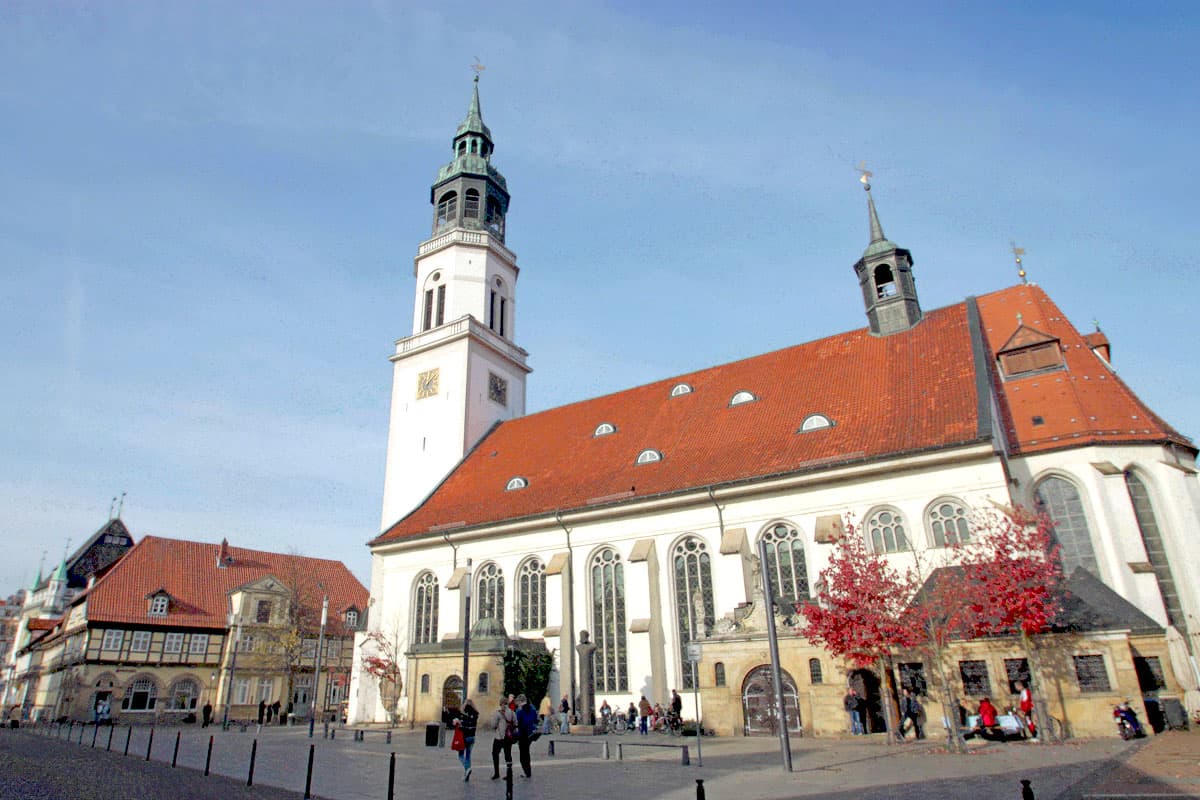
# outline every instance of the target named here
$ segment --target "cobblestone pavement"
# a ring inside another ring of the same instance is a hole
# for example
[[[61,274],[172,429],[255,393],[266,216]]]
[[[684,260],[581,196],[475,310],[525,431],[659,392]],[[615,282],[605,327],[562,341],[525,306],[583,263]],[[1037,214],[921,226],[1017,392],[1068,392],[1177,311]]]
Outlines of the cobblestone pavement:
[[[704,779],[707,800],[817,798],[895,800],[1020,798],[1020,778],[1030,779],[1038,800],[1096,800],[1137,795],[1163,797],[1200,796],[1199,734],[1177,733],[1132,744],[1116,740],[1086,740],[1057,745],[978,743],[968,756],[949,755],[935,742],[888,746],[877,737],[793,740],[794,772],[783,773],[776,739],[705,739],[703,765],[699,765],[694,740],[628,736],[556,738],[556,757],[547,756],[547,738],[534,745],[533,778],[515,777],[513,797],[522,800],[589,800],[614,797],[694,800],[697,779]],[[504,798],[504,781],[490,781],[490,738],[481,736],[474,757],[474,772],[468,784],[452,750],[424,747],[422,732],[396,732],[389,745],[382,730],[368,730],[360,743],[347,731],[338,731],[336,739],[308,738],[306,729],[273,727],[240,731],[170,727],[156,730],[151,747],[149,728],[115,728],[111,753],[107,751],[108,729],[102,727],[92,748],[93,729],[76,727],[69,741],[29,730],[0,732],[0,800],[35,798],[240,798],[301,798],[310,744],[314,752],[313,796],[330,800],[386,800],[390,753],[396,753],[396,798]],[[678,749],[627,747],[637,742],[690,743],[691,766],[682,766]],[[258,740],[254,789],[245,787],[253,741]],[[210,731],[213,738],[212,778],[202,777]],[[179,736],[178,770],[170,768],[177,732]],[[610,741],[611,761],[601,758],[604,739]],[[625,760],[617,760],[617,743],[627,744]],[[122,756],[128,735],[130,756]],[[144,760],[149,745],[152,762]]]

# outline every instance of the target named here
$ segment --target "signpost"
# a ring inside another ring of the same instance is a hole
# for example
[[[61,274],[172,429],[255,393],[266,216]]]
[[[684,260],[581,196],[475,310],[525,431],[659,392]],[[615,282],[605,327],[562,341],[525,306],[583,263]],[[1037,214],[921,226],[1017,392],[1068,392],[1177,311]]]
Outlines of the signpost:
[[[697,752],[697,766],[702,766],[702,739],[704,733],[700,714],[698,676],[697,672],[699,663],[701,659],[701,644],[697,641],[691,641],[686,644],[686,656],[691,665],[692,679],[692,686],[694,694],[697,738],[696,742]]]

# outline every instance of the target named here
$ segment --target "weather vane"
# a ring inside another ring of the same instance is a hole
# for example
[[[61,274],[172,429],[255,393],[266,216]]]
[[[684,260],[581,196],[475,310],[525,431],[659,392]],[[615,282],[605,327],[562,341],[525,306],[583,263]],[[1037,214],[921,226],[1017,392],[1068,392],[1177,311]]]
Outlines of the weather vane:
[[[870,178],[873,177],[873,173],[866,169],[866,164],[865,160],[861,160],[855,169],[860,173],[860,182],[864,185],[864,190],[869,192],[871,188],[870,182]]]
[[[474,58],[474,62],[471,67],[475,74],[474,80],[477,82],[481,73],[487,68],[481,64],[477,56]]]
[[[1015,242],[1010,240],[1011,253],[1013,253],[1018,270],[1018,275],[1024,285],[1028,282],[1026,276],[1027,274],[1023,267],[1023,262],[1022,257],[1027,251],[1023,248],[1017,246]]]

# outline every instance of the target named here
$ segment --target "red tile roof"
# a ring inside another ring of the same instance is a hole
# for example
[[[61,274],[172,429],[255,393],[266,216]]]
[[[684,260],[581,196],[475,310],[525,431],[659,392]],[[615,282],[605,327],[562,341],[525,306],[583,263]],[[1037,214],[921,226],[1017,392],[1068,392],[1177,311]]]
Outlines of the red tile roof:
[[[229,609],[227,592],[267,576],[273,576],[286,585],[295,585],[298,575],[304,605],[319,614],[323,593],[328,593],[331,610],[353,607],[366,610],[368,591],[341,562],[227,546],[224,550],[230,559],[225,567],[217,567],[217,559],[223,545],[147,536],[140,541],[102,578],[90,590],[87,601],[89,622],[126,623],[172,627],[226,628]],[[150,617],[147,596],[163,587],[172,596],[167,617]],[[331,613],[329,626],[336,627],[340,621]]]
[[[1022,325],[1059,340],[1067,369],[1005,379],[997,369],[995,380],[1008,440],[1017,454],[1094,444],[1145,442],[1173,442],[1192,449],[1192,443],[1153,413],[1091,348],[1092,342],[1075,328],[1043,290],[1035,285],[1021,285],[980,297],[978,301],[985,339],[993,353],[1003,347]],[[1034,416],[1042,418],[1042,424],[1034,425]]]
[[[27,629],[30,631],[48,631],[53,630],[62,620],[61,616],[58,618],[30,618],[27,622]]]
[[[913,330],[885,337],[872,337],[865,328],[504,422],[488,434],[422,505],[373,540],[373,544],[460,527],[501,522],[628,499],[641,498],[970,443],[989,437],[989,420],[980,420],[968,301],[928,312]],[[1018,453],[1086,443],[1171,440],[1190,446],[1190,442],[1157,418],[1092,352],[1083,338],[1038,286],[1019,285],[978,298],[983,340],[1012,448]],[[1018,332],[1016,313],[1021,311],[1025,327],[1062,341],[1068,370],[1004,382],[996,365],[997,352]],[[823,413],[836,423],[833,428],[797,434],[806,416]],[[636,466],[637,455],[647,448],[661,451],[663,461]],[[731,396],[745,389],[760,399],[730,408]],[[681,382],[693,386],[693,393],[671,398],[670,389]],[[520,476],[529,481],[526,489],[505,491],[508,480]],[[616,426],[616,434],[594,437],[595,427],[606,422]],[[1033,414],[1044,416],[1045,425],[1031,427]]]

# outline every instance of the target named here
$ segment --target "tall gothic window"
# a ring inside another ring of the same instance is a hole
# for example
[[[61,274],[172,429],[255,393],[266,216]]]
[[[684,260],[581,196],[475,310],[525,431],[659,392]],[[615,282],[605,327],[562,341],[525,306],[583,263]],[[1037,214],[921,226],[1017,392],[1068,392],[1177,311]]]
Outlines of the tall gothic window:
[[[773,526],[764,533],[762,538],[767,544],[767,573],[771,578],[775,595],[779,598],[789,598],[795,601],[803,601],[810,597],[806,560],[802,537],[797,529],[784,524],[778,524]]]
[[[480,567],[476,581],[476,620],[493,619],[503,628],[504,622],[504,580],[502,572],[493,561]]]
[[[1060,546],[1060,557],[1064,575],[1070,575],[1076,568],[1081,566],[1089,570],[1094,575],[1099,575],[1098,563],[1094,552],[1090,531],[1080,495],[1076,487],[1070,482],[1062,478],[1051,476],[1040,482],[1035,490],[1035,499],[1038,510],[1046,513],[1054,523],[1053,536]]]
[[[594,666],[595,688],[601,692],[623,692],[628,690],[626,631],[623,567],[618,554],[611,548],[606,548],[593,555],[590,567],[592,586],[591,596],[594,639],[596,645]]]
[[[714,614],[710,556],[703,541],[696,536],[689,536],[678,542],[673,551],[673,569],[677,625],[682,681],[684,688],[694,688],[692,671],[686,657],[687,643],[705,638],[714,625]]]
[[[965,542],[970,538],[970,526],[965,505],[955,498],[944,498],[933,503],[926,512],[926,522],[931,535],[933,546],[943,547]]]
[[[427,571],[418,576],[414,589],[414,627],[412,640],[414,644],[436,643],[438,635],[438,582],[433,573]]]
[[[545,603],[546,585],[544,564],[538,558],[529,558],[518,568],[518,595],[517,626],[518,630],[534,630],[544,628],[546,624]]]
[[[909,546],[904,518],[899,512],[889,509],[881,509],[868,518],[866,526],[868,538],[873,552],[878,553],[888,553],[899,552],[908,550]]]
[[[1125,471],[1125,480],[1135,515],[1149,561],[1154,571],[1167,615],[1168,623],[1181,628],[1184,619],[1174,579],[1163,544],[1161,533],[1146,485],[1133,471]]]

